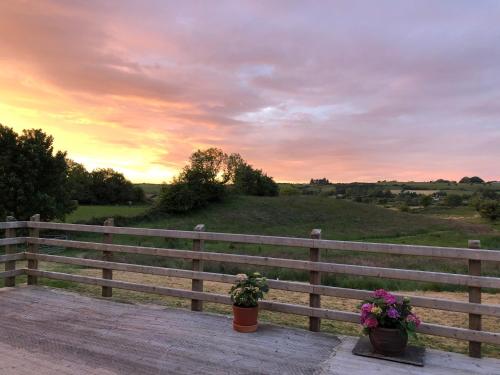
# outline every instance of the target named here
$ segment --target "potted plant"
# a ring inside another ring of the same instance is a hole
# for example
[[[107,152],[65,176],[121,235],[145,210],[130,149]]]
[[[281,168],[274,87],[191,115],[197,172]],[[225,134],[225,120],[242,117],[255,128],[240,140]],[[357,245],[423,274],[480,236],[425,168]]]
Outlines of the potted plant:
[[[256,331],[257,327],[258,309],[258,300],[263,299],[265,293],[269,291],[266,278],[262,277],[259,273],[256,272],[250,275],[242,274],[244,273],[236,275],[237,279],[236,283],[231,288],[229,293],[233,304],[233,312],[234,314],[233,327],[236,331],[246,333]]]
[[[396,356],[403,353],[406,348],[409,334],[415,336],[415,330],[420,324],[420,319],[412,312],[412,308],[409,297],[404,297],[401,302],[398,302],[395,296],[383,289],[375,290],[372,297],[362,302],[361,309],[361,323],[364,328],[364,333],[368,334],[371,343],[375,352],[388,356]]]

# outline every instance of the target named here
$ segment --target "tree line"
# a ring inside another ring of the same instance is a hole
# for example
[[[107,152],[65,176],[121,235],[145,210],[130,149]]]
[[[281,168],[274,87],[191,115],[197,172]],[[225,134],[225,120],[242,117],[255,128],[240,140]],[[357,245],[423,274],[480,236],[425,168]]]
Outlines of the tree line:
[[[131,201],[135,202],[144,200],[144,192],[139,188],[135,187],[122,174],[111,169],[99,169],[89,172],[81,165],[68,159],[66,152],[54,151],[54,138],[39,129],[24,130],[21,134],[16,133],[13,129],[0,124],[0,218],[9,215],[21,220],[26,220],[34,213],[39,213],[44,220],[62,219],[69,213],[76,209],[78,203],[99,204],[110,204],[125,203]]]
[[[21,134],[16,133],[13,129],[0,124],[0,217],[13,216],[20,220],[26,220],[34,213],[40,213],[43,220],[61,219],[77,208],[78,204],[127,204],[146,201],[145,194],[142,188],[135,186],[120,173],[110,168],[102,168],[89,171],[81,164],[68,159],[66,152],[54,151],[54,138],[39,129],[24,130]],[[163,184],[159,198],[152,208],[156,212],[176,213],[184,212],[205,206],[210,203],[224,200],[230,193],[263,196],[275,196],[279,194],[279,188],[275,181],[261,170],[255,168],[248,163],[238,153],[228,154],[217,148],[210,148],[206,150],[198,150],[191,155],[189,162],[171,184]]]
[[[68,172],[67,171],[68,181],[68,187],[71,199],[78,201],[79,204],[94,204],[98,205],[105,204],[120,204],[132,202],[136,203],[145,201],[145,193],[141,187],[135,186],[120,173],[110,168],[101,168],[88,172],[84,166],[71,160],[67,160]]]

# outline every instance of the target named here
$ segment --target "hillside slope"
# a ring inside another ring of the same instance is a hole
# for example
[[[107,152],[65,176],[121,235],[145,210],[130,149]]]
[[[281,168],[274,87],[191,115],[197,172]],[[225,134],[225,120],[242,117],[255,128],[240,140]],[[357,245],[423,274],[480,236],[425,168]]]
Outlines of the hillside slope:
[[[307,237],[313,228],[321,228],[324,239],[357,240],[395,240],[411,236],[418,242],[427,239],[432,243],[446,244],[446,239],[429,239],[429,233],[449,233],[451,246],[474,234],[491,235],[489,228],[479,225],[460,224],[455,221],[415,214],[405,213],[372,205],[318,196],[264,197],[239,196],[233,197],[222,203],[212,205],[204,209],[183,215],[170,216],[154,222],[141,223],[142,226],[160,228],[191,230],[196,224],[203,223],[209,231]]]

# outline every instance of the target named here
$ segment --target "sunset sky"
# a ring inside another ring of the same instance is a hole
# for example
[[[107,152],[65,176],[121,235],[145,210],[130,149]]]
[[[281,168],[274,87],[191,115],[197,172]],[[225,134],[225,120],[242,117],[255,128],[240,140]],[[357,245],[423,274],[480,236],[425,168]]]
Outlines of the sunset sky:
[[[17,129],[40,128],[55,136],[56,148],[68,151],[68,156],[90,168],[113,167],[135,182],[168,182],[195,149],[216,146],[228,152],[236,152],[280,181],[308,181],[311,177],[342,181],[458,179],[465,175],[478,175],[487,180],[500,180],[500,1],[488,1],[184,1],[0,1],[0,123]]]

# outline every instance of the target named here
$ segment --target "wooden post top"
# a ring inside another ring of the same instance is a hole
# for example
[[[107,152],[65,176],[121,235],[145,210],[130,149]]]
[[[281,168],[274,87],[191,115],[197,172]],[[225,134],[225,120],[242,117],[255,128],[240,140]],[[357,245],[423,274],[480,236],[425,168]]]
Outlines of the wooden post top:
[[[109,218],[104,221],[104,226],[114,226],[114,218]]]
[[[321,229],[313,229],[310,234],[310,238],[315,239],[321,239],[321,231],[322,233]]]
[[[480,240],[469,240],[468,243],[468,247],[472,249],[479,249],[481,248],[481,244]]]
[[[205,225],[203,224],[199,224],[194,227],[194,231],[205,231]]]

